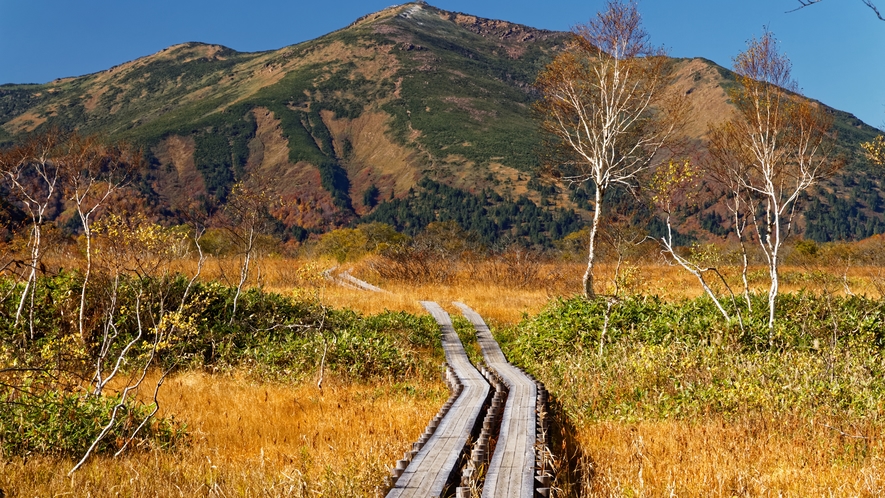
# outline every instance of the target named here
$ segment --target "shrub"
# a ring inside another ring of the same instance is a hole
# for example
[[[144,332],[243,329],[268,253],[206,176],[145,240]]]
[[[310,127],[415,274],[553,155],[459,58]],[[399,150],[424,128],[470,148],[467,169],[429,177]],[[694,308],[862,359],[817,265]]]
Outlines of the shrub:
[[[578,421],[689,418],[710,414],[737,416],[753,413],[863,418],[879,416],[885,388],[885,301],[862,298],[823,296],[802,293],[779,296],[779,310],[791,319],[779,321],[773,340],[769,342],[763,295],[753,296],[756,312],[745,318],[745,330],[723,321],[707,297],[670,303],[649,296],[630,296],[611,306],[604,346],[599,344],[607,306],[604,300],[587,301],[582,298],[556,300],[535,316],[496,334],[510,360],[538,375],[563,404],[567,413]]]
[[[119,396],[95,396],[77,393],[50,390],[39,395],[28,393],[17,395],[10,391],[0,397],[0,450],[4,456],[37,453],[65,456],[82,456],[106,425],[114,408],[119,402]],[[99,453],[113,452],[121,448],[127,439],[152,410],[152,406],[127,401],[121,408],[117,418],[117,422],[95,450]],[[130,446],[168,448],[184,441],[184,427],[169,419],[157,418],[141,429]]]
[[[111,419],[111,412],[120,399],[116,395],[96,396],[83,393],[83,380],[90,378],[103,347],[109,348],[104,361],[113,363],[132,340],[118,379],[145,365],[143,359],[156,352],[156,365],[165,368],[206,367],[217,369],[245,368],[254,376],[290,381],[316,372],[325,357],[325,373],[360,382],[380,378],[435,377],[443,357],[432,317],[389,312],[367,317],[349,310],[328,309],[315,300],[306,300],[253,288],[241,294],[236,314],[232,316],[232,302],[237,289],[215,283],[195,283],[184,300],[188,280],[182,274],[159,277],[122,277],[114,282],[115,300],[108,301],[102,281],[97,275],[87,294],[86,333],[78,335],[75,321],[82,280],[76,272],[41,279],[36,298],[41,303],[35,316],[38,333],[32,338],[10,323],[21,287],[0,279],[0,364],[13,366],[0,372],[0,452],[22,455],[34,452],[64,455],[82,455]],[[127,401],[118,412],[115,423],[96,451],[115,451],[152,410],[152,406]],[[136,443],[142,447],[170,448],[180,440],[184,429],[165,419],[154,419],[140,431]],[[102,347],[103,325],[110,316],[116,340]],[[140,310],[141,336],[134,310]]]

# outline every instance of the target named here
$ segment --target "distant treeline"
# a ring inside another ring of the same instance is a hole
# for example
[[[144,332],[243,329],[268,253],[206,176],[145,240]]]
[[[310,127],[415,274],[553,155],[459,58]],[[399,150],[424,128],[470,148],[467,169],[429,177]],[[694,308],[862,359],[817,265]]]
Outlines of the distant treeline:
[[[505,198],[489,189],[473,194],[425,178],[420,181],[417,189],[411,189],[406,197],[383,202],[369,215],[362,218],[360,222],[383,222],[395,227],[399,232],[414,236],[432,222],[441,221],[454,221],[464,229],[475,233],[482,243],[490,247],[518,243],[552,248],[553,242],[584,227],[584,221],[575,211],[561,208],[543,209],[523,195],[514,200]]]

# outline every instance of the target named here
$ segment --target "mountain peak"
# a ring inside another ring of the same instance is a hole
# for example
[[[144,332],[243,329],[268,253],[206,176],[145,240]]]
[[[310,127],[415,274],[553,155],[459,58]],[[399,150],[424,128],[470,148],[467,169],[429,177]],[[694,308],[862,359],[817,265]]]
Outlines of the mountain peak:
[[[187,42],[89,76],[56,81],[47,85],[0,86],[0,145],[50,125],[132,141],[144,147],[152,168],[140,188],[172,206],[224,203],[234,181],[264,182],[282,201],[274,214],[287,229],[322,231],[377,212],[384,203],[402,199],[425,178],[452,187],[515,200],[523,198],[542,206],[574,207],[584,216],[589,208],[584,197],[561,186],[549,185],[536,175],[541,138],[531,114],[537,71],[559,52],[570,35],[433,7],[422,1],[389,7],[359,18],[346,27],[313,40],[263,52],[242,53],[220,45]],[[725,69],[703,59],[675,61],[674,85],[696,106],[690,136],[702,140],[710,120],[726,115],[731,106],[723,86],[730,84]],[[838,116],[840,136],[869,141],[873,130],[848,126],[852,121]]]
[[[415,20],[420,26],[423,20],[422,16],[433,16],[440,19],[449,21],[469,31],[487,38],[497,38],[503,40],[510,40],[527,41],[541,37],[546,39],[552,36],[562,36],[563,33],[535,28],[499,19],[490,19],[456,11],[449,11],[438,8],[421,0],[389,7],[375,13],[364,16],[350,25],[357,26],[364,23],[392,17]]]

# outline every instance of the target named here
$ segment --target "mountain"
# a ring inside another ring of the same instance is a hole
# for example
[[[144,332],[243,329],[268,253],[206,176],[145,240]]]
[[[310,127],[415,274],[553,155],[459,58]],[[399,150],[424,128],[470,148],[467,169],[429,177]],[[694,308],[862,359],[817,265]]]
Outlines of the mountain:
[[[221,46],[187,42],[95,74],[38,85],[0,85],[0,145],[50,125],[142,145],[150,165],[140,190],[166,212],[224,204],[233,183],[241,179],[264,186],[282,200],[271,211],[288,232],[303,235],[305,229],[319,232],[361,219],[387,221],[413,233],[432,218],[450,218],[483,231],[490,242],[504,233],[532,242],[548,243],[580,227],[588,206],[585,195],[537,175],[541,141],[531,111],[534,77],[562,46],[570,34],[444,11],[420,2],[392,7],[359,19],[347,27],[314,40],[269,52],[243,53]],[[688,134],[702,140],[709,124],[725,118],[731,109],[725,89],[734,81],[730,72],[705,59],[675,59],[675,84],[691,98],[695,110]],[[854,218],[864,217],[862,230],[885,231],[881,221],[880,180],[862,169],[862,161],[826,188],[834,196],[816,206],[816,224],[825,224],[837,201],[854,199]],[[877,131],[848,114],[833,110],[843,150],[854,151],[858,142],[871,139]],[[715,203],[688,215],[683,230],[715,234],[718,212]],[[522,223],[545,212],[535,226],[523,231]],[[488,215],[495,223],[468,221]],[[831,235],[822,227],[820,240]]]

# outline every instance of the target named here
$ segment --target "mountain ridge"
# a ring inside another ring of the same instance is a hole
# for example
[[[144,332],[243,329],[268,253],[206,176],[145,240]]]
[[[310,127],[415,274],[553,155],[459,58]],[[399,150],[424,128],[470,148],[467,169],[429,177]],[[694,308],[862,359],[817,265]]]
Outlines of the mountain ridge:
[[[378,208],[372,204],[406,198],[423,177],[476,194],[488,191],[512,200],[524,196],[541,207],[571,209],[584,216],[589,206],[577,193],[537,175],[540,138],[531,114],[534,77],[571,34],[441,10],[421,2],[394,6],[363,16],[347,26],[315,39],[269,51],[241,52],[220,45],[188,42],[94,73],[38,85],[0,85],[0,144],[52,125],[134,142],[144,147],[150,165],[143,182],[157,202],[177,211],[225,203],[231,184],[244,178],[267,185],[280,200],[273,213],[286,229],[322,231],[357,221]],[[690,135],[701,141],[710,123],[725,117],[730,108],[726,92],[730,71],[706,59],[674,59],[677,85],[696,103],[695,119],[690,125]],[[845,147],[875,135],[875,130],[842,111],[833,110]],[[883,217],[870,205],[860,203],[867,219]],[[879,196],[883,187],[877,180],[872,190]],[[848,188],[836,181],[833,190]]]

